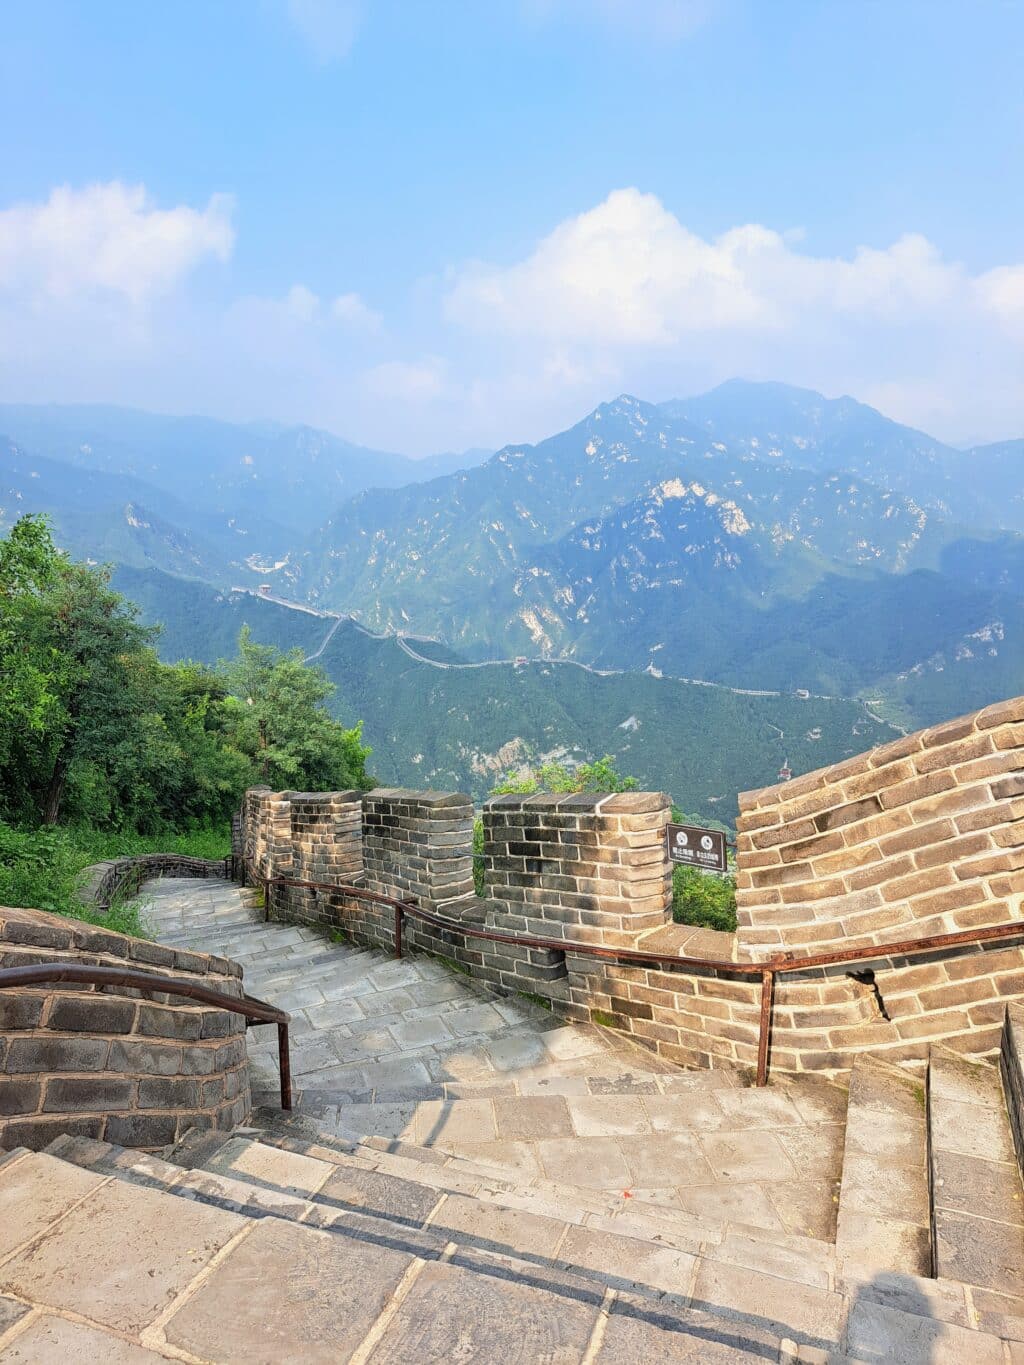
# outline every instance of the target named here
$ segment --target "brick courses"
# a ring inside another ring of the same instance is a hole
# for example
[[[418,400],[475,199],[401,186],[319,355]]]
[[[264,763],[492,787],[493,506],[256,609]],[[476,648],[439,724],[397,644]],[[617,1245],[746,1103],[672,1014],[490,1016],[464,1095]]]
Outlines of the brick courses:
[[[250,1102],[243,1015],[120,986],[93,988],[67,983],[0,991],[0,1147],[43,1147],[60,1133],[69,1132],[148,1149],[157,1149],[193,1128],[230,1129],[248,1118]],[[241,968],[226,959],[164,947],[38,911],[0,908],[0,967],[11,967],[55,960],[157,970],[179,978],[195,980],[230,995],[241,995]]]
[[[468,796],[385,790],[361,798],[363,885],[444,914],[444,929],[406,920],[406,947],[444,957],[495,989],[541,996],[564,1018],[607,1024],[679,1065],[753,1067],[757,1059],[760,978],[700,964],[709,960],[753,964],[779,953],[811,954],[1019,920],[1024,884],[1024,758],[1024,697],[903,738],[783,785],[741,795],[738,834],[738,933],[732,936],[670,922],[670,869],[663,841],[669,800],[659,793],[494,798],[483,808],[486,898],[474,896],[471,875],[472,810]],[[946,951],[929,959],[889,957],[778,976],[770,1054],[773,1071],[845,1071],[864,1049],[896,1061],[923,1062],[932,1040],[974,1056],[995,1050],[1007,1000],[1024,998],[1024,932],[1020,941]],[[289,794],[247,793],[240,830],[242,845],[281,875],[304,875],[289,869],[322,865],[327,882],[356,882],[356,804],[351,793],[338,864],[305,824],[288,814]],[[338,926],[358,941],[391,948],[393,911],[328,892],[313,900],[292,888],[275,904],[275,914]],[[599,960],[564,949],[487,942],[462,932],[471,926],[573,942],[636,948],[697,960],[681,967],[629,965]],[[330,797],[306,795],[307,806]]]

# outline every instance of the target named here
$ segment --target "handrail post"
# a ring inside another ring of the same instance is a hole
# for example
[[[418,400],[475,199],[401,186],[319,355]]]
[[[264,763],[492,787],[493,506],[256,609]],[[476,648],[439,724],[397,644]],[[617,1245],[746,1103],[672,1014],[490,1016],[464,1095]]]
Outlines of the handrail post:
[[[288,1023],[278,1021],[277,1025],[279,1056],[279,1067],[281,1098],[281,1106],[283,1111],[292,1111],[292,1091]]]
[[[760,1087],[767,1085],[768,1073],[769,1041],[773,1001],[775,974],[774,966],[766,966],[762,969],[761,981],[760,1017],[756,1085]]]
[[[401,959],[403,955],[402,939],[404,914],[401,904],[396,904],[394,908],[394,954],[397,959]]]

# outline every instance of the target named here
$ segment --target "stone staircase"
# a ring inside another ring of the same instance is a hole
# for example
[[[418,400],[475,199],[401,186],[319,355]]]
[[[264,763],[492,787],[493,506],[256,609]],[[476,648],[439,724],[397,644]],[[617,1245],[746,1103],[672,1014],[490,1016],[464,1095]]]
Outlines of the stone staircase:
[[[161,939],[228,955],[244,963],[247,989],[293,1010],[298,1104],[290,1116],[276,1108],[272,1050],[250,1031],[255,1077],[266,1096],[244,1130],[193,1133],[158,1157],[71,1135],[39,1153],[0,1154],[0,1361],[108,1357],[116,1361],[573,1361],[798,1361],[1024,1362],[1024,1210],[1016,1134],[1024,1111],[1024,1011],[1010,1006],[999,1069],[935,1046],[926,1075],[863,1056],[844,1087],[808,1077],[753,1090],[737,1071],[677,1072],[601,1029],[561,1028],[530,1000],[494,997],[434,960],[363,951],[300,927],[262,923],[241,894],[225,885],[162,882],[149,909]]]

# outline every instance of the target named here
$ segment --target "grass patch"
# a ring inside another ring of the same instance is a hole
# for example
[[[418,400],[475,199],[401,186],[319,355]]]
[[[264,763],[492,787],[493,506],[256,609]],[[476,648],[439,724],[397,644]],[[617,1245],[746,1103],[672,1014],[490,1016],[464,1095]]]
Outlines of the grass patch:
[[[435,954],[435,959],[451,971],[467,976],[471,975],[470,968],[449,957],[439,954]]]
[[[551,1011],[553,1007],[551,1000],[545,997],[532,992],[524,991],[520,991],[516,993],[522,998],[546,1010]]]
[[[591,1009],[591,1018],[592,1022],[608,1029],[618,1028],[619,1024],[616,1016],[599,1009]]]
[[[0,904],[11,907],[40,909],[139,937],[149,937],[144,920],[144,901],[115,900],[105,913],[85,906],[79,898],[83,871],[93,863],[150,852],[176,852],[204,858],[224,857],[230,850],[230,833],[226,830],[203,830],[190,834],[144,836],[132,833],[113,833],[77,828],[47,827],[36,830],[21,830],[0,822]]]
[[[327,936],[331,942],[338,944],[344,944],[348,942],[348,936],[344,931],[339,928],[333,928],[328,931]]]

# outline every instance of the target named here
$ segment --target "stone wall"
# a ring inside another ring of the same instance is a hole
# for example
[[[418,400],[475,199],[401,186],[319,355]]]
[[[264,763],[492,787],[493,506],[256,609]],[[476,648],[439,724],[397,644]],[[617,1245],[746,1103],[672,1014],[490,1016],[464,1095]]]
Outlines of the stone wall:
[[[496,910],[495,922],[508,929],[529,934],[619,946],[632,946],[643,931],[663,927],[671,918],[671,879],[665,852],[665,827],[671,816],[671,803],[665,794],[631,792],[622,794],[503,796],[489,801],[483,810],[485,891]]]
[[[364,858],[367,889],[409,900],[427,910],[440,910],[475,896],[472,863],[473,809],[471,799],[463,794],[380,789],[365,794],[362,805]]]
[[[133,897],[147,880],[161,876],[195,878],[226,878],[229,874],[229,859],[204,859],[179,854],[151,853],[102,862],[86,869],[80,894],[83,903],[105,911],[115,899]]]
[[[250,1107],[243,1015],[156,992],[144,992],[122,987],[93,988],[71,983],[0,990],[0,1147],[26,1146],[38,1150],[62,1132],[93,1137],[133,1147],[156,1149],[176,1140],[192,1127],[229,1129],[247,1119]],[[242,993],[241,968],[226,959],[174,949],[38,911],[0,908],[0,968],[54,961],[128,967],[192,981],[237,997]]]
[[[405,946],[445,957],[495,989],[544,997],[562,1017],[614,1026],[673,1062],[691,1066],[756,1065],[760,1009],[760,964],[775,956],[877,944],[878,959],[801,970],[777,976],[771,1038],[772,1070],[843,1072],[863,1050],[922,1065],[930,1042],[940,1041],[971,1056],[996,1050],[1007,1001],[1024,999],[1024,940],[953,948],[912,959],[885,952],[887,942],[1019,920],[1024,881],[1024,762],[1018,747],[1024,734],[1024,698],[913,735],[796,781],[742,796],[738,838],[739,928],[735,936],[672,923],[670,870],[663,838],[669,803],[660,793],[496,798],[484,806],[485,899],[472,895],[469,798],[389,790],[362,797],[364,886],[442,913],[444,928],[406,920]],[[313,903],[297,889],[283,887],[273,913],[337,926],[361,943],[393,946],[394,911],[327,890]],[[247,797],[242,834],[288,825],[286,795],[264,792]],[[571,948],[573,943],[656,952],[670,961],[649,965],[594,958]],[[294,840],[275,843],[262,834],[261,855],[284,877],[298,856]],[[496,943],[466,932],[471,928],[557,940],[551,947]],[[354,879],[332,873],[324,879],[339,886]]]
[[[1024,698],[926,730],[779,786],[741,796],[738,826],[738,912],[740,944],[754,955],[876,944],[1002,923],[1016,917],[1024,882]]]

